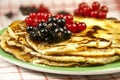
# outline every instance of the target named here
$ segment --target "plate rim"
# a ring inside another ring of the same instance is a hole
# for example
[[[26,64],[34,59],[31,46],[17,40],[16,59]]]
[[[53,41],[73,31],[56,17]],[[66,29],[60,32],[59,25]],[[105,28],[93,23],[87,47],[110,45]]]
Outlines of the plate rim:
[[[27,62],[25,62],[16,58],[10,54],[9,54],[0,48],[0,57],[5,60],[8,61],[8,62],[22,67],[25,68],[33,70],[38,71],[49,73],[59,74],[72,75],[96,75],[107,74],[120,72],[120,67],[116,66],[118,67],[109,67],[104,69],[104,68],[105,67],[101,66],[99,67],[103,67],[102,69],[96,70],[90,70],[82,71],[86,69],[83,68],[83,70],[79,69],[82,67],[77,67],[79,70],[78,71],[73,69],[71,70],[68,69],[72,69],[70,68],[53,67],[49,66],[46,67],[42,65],[39,65],[31,64]],[[0,29],[0,34],[2,34],[6,28],[5,28],[1,30]],[[12,57],[14,58],[9,58],[5,56],[7,55]],[[106,65],[108,65],[107,63]],[[65,70],[66,68],[67,70]],[[55,68],[57,69],[54,69]]]

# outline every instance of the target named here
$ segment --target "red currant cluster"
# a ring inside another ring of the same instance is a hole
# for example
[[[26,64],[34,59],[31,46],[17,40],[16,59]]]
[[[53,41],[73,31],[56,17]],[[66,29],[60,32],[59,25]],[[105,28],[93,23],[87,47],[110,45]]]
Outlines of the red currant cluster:
[[[86,29],[86,24],[83,22],[73,22],[73,16],[69,14],[64,15],[62,14],[58,14],[55,16],[57,20],[61,18],[64,18],[65,20],[65,27],[69,30],[74,33],[82,31]],[[29,13],[31,14],[27,17],[25,19],[26,24],[29,26],[37,27],[38,24],[42,21],[43,21],[47,22],[49,17],[53,16],[52,15],[51,13]],[[62,25],[61,23],[60,25]]]
[[[50,16],[52,16],[51,13],[42,13],[38,12],[40,13],[30,13],[28,17],[25,18],[25,21],[27,25],[35,27],[37,26],[39,22],[43,21],[47,21]]]
[[[73,16],[69,14],[64,15],[60,14],[59,13],[56,17],[57,19],[60,18],[64,18],[66,21],[66,25],[67,29],[74,33],[76,33],[82,31],[86,29],[86,24],[83,22],[73,22]]]
[[[90,17],[103,19],[106,18],[107,13],[108,11],[108,7],[106,6],[101,6],[99,2],[95,1],[96,2],[93,2],[91,6],[93,7],[88,6],[88,4],[84,2],[80,3],[78,9],[75,10],[74,13],[75,16],[79,16]]]

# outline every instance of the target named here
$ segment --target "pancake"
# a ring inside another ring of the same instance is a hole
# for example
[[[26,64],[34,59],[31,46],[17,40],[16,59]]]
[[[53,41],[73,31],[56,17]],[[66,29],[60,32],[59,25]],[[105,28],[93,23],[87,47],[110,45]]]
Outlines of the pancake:
[[[66,56],[65,55],[69,56],[73,55],[84,56],[110,56],[114,55],[119,54],[119,48],[120,46],[118,45],[119,43],[119,38],[118,40],[119,33],[116,33],[115,35],[116,29],[120,24],[120,23],[115,23],[115,21],[113,20],[105,20],[107,19],[102,20],[91,18],[77,18],[76,16],[74,21],[84,21],[89,24],[87,24],[87,29],[84,31],[80,33],[74,33],[70,40],[65,41],[55,44],[45,44],[44,46],[44,43],[39,42],[31,40],[30,40],[28,35],[26,35],[26,40],[29,45],[36,51],[42,54],[49,55],[53,55],[51,56],[58,55],[62,55]],[[112,29],[112,25],[113,23],[114,27]],[[94,23],[94,24],[91,22],[92,20]],[[105,35],[109,35],[107,36],[106,36]],[[104,36],[106,37],[104,38]]]
[[[7,52],[11,54],[18,59],[23,60],[21,61],[29,62],[35,64],[39,64],[39,63],[47,65],[56,66],[67,66],[65,67],[70,66],[80,65],[81,64],[77,63],[72,62],[74,63],[69,62],[67,63],[68,62],[64,63],[60,62],[50,61],[44,58],[37,58],[37,57],[30,54],[29,53],[29,52],[33,52],[33,50],[29,48],[27,48],[27,47],[23,45],[18,42],[18,43],[16,43],[17,41],[14,40],[16,39],[12,39],[12,43],[11,41],[8,41],[8,40],[10,37],[7,30],[2,34],[1,39],[2,37],[2,39],[0,43],[2,50],[3,48],[5,52]]]
[[[7,39],[10,37],[7,30],[2,34],[2,39],[0,43],[1,47],[4,51],[9,53],[13,55],[17,58],[24,61],[30,61],[30,60],[32,56],[31,56],[24,51],[23,48],[20,48],[22,47],[17,45],[17,44],[13,46],[12,45],[8,45],[7,43]]]
[[[5,32],[3,32],[2,36],[0,39],[0,45],[3,50],[9,54],[11,54],[18,59],[20,59],[20,60],[34,64],[39,64],[53,66],[69,67],[74,66],[81,66],[100,65],[106,64],[120,60],[120,39],[119,37],[120,33],[116,30],[119,30],[120,23],[115,19],[102,19],[104,20],[99,19],[89,18],[76,17],[75,16],[74,21],[81,21],[86,23],[87,25],[87,29],[79,33],[76,33],[72,34],[72,36],[69,40],[51,44],[47,43],[40,42],[38,41],[34,41],[29,38],[29,34],[26,31],[26,25],[24,21],[20,21],[20,20],[15,21],[10,25],[9,26]]]

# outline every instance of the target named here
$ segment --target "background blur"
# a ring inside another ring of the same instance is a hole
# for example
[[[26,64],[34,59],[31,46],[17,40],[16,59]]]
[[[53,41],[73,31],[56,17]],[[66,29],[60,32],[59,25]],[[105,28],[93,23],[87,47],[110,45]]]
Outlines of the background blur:
[[[90,6],[91,5],[93,1],[97,1],[101,3],[101,5],[104,5],[109,7],[108,17],[113,17],[120,18],[120,5],[120,0],[0,0],[0,29],[1,29],[8,26],[13,20],[21,19],[25,19],[24,18],[19,9],[21,5],[24,6],[31,6],[35,5],[35,7],[39,7],[40,4],[44,4],[50,11],[53,14],[57,13],[59,11],[63,10],[68,12],[72,14],[73,14],[73,11],[77,8],[79,3],[85,1],[83,2],[87,2]],[[12,18],[12,19],[7,18],[5,15],[6,14],[10,12],[13,12],[11,13],[15,14]],[[119,5],[117,5],[115,4],[119,4]]]

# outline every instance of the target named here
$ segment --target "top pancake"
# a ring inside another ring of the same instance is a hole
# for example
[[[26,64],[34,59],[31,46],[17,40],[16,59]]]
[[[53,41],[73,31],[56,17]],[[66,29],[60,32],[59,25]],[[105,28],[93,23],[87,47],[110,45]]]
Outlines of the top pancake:
[[[119,23],[114,19],[102,19],[104,20],[99,19],[89,18],[75,17],[74,21],[84,22],[88,25],[87,26],[86,30],[83,31],[79,33],[75,33],[71,35],[73,36],[69,40],[58,43],[50,44],[46,44],[39,42],[33,41],[29,39],[29,35],[25,35],[27,36],[25,37],[28,44],[36,51],[43,54],[48,55],[70,55],[91,56],[107,56],[119,54],[120,49],[119,48],[120,41],[119,36],[120,35],[118,31],[116,30],[119,30],[120,23]]]

